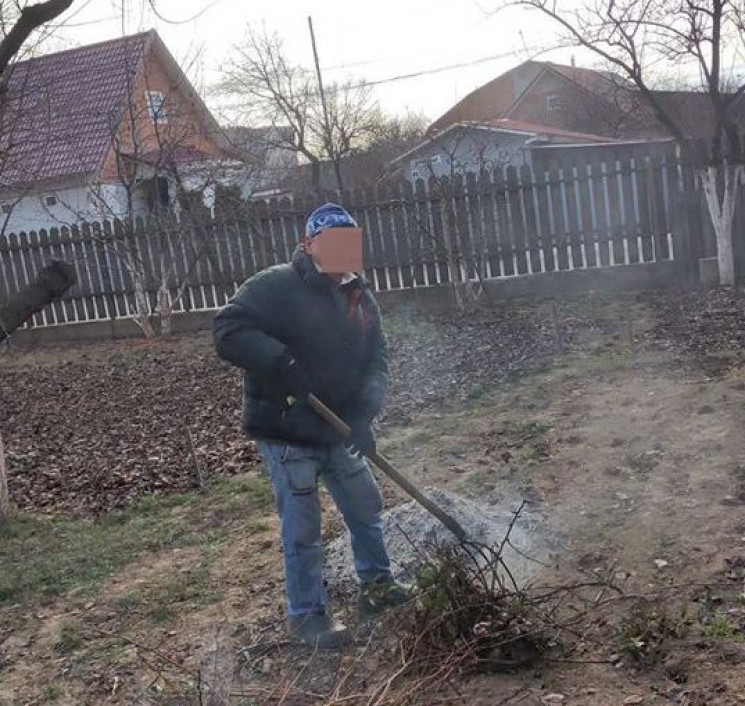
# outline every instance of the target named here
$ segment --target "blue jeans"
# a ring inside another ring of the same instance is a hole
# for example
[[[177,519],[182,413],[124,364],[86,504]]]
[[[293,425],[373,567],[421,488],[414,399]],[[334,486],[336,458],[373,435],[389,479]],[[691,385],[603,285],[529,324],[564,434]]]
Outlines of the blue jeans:
[[[356,572],[362,583],[379,578],[391,578],[390,564],[383,540],[381,514],[383,505],[379,489],[365,461],[350,454],[342,444],[325,447],[315,447],[269,442],[258,442],[258,448],[270,474],[278,512],[281,522],[288,614],[292,616],[323,611],[327,602],[323,581],[323,549],[321,539],[321,510],[318,492],[318,477],[322,479],[343,517],[350,532]]]

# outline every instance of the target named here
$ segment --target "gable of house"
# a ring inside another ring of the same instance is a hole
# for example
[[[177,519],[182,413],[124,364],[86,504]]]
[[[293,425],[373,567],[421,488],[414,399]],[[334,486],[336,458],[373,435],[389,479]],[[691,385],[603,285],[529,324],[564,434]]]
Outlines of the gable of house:
[[[592,70],[548,64],[504,115],[510,119],[583,133],[590,133],[612,138],[617,138],[637,122],[633,111],[628,109],[629,87],[616,77]]]
[[[141,67],[132,83],[132,89],[120,109],[115,139],[110,141],[101,171],[103,181],[117,180],[121,162],[120,157],[126,157],[133,163],[144,163],[156,168],[180,163],[206,161],[210,159],[227,157],[222,132],[215,120],[173,57],[155,32],[151,31]]]
[[[469,94],[430,126],[427,134],[434,134],[458,122],[484,122],[505,118],[583,133],[599,133],[614,138],[620,131],[621,117],[618,110],[619,101],[628,91],[628,84],[614,73],[546,62],[528,61],[505,73]],[[598,130],[598,123],[604,126]]]
[[[456,123],[468,121],[478,122],[504,117],[517,99],[544,69],[542,62],[528,61],[501,75],[470,93],[430,125],[427,131],[428,136],[437,133]]]

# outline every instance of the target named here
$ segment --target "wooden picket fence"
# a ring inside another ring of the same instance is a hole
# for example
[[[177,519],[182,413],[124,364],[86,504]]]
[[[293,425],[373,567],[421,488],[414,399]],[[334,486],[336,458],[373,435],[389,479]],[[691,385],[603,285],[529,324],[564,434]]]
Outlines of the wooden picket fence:
[[[365,231],[365,272],[377,291],[417,288],[480,279],[501,279],[555,272],[676,261],[683,277],[690,274],[703,252],[695,214],[701,214],[701,197],[695,187],[691,169],[667,157],[573,165],[538,174],[526,167],[448,181],[404,183],[334,195],[346,205]],[[64,298],[33,318],[32,326],[48,326],[131,317],[135,313],[131,253],[136,251],[140,267],[147,275],[147,289],[154,309],[159,282],[165,277],[177,312],[214,310],[222,306],[248,276],[266,267],[289,260],[301,236],[306,217],[319,200],[303,197],[256,201],[214,217],[176,221],[138,220],[129,226],[118,221],[59,225],[35,232],[0,235],[0,299],[10,295],[29,282],[40,268],[55,258],[68,261],[76,267],[78,283]]]

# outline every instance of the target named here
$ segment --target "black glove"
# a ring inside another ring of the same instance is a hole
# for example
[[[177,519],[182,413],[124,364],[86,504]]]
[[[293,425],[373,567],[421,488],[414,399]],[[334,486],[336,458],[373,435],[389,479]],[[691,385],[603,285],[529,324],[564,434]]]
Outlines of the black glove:
[[[292,397],[299,401],[306,401],[310,391],[310,382],[305,372],[295,359],[289,353],[285,353],[280,359],[277,369],[280,389],[284,397]]]
[[[350,424],[351,430],[351,434],[347,442],[347,446],[352,454],[358,456],[369,456],[376,453],[376,442],[371,427],[371,422],[363,420],[359,420]]]

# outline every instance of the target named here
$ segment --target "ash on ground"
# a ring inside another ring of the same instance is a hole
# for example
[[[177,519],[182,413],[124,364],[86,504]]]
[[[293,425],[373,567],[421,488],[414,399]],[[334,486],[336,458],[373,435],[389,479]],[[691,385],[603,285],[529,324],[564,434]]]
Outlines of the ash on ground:
[[[503,500],[499,504],[485,505],[450,492],[434,488],[425,488],[425,494],[459,522],[468,534],[470,541],[489,547],[499,547],[509,532],[509,540],[504,546],[502,559],[519,587],[526,585],[540,568],[548,552],[546,539],[541,536],[536,519],[523,509],[510,531],[510,524],[521,504]],[[385,512],[383,516],[383,530],[394,576],[399,580],[410,581],[415,578],[424,564],[435,555],[437,549],[459,545],[459,540],[422,506],[412,500]],[[330,543],[326,551],[325,574],[329,586],[347,587],[356,581],[349,537],[346,533]]]

